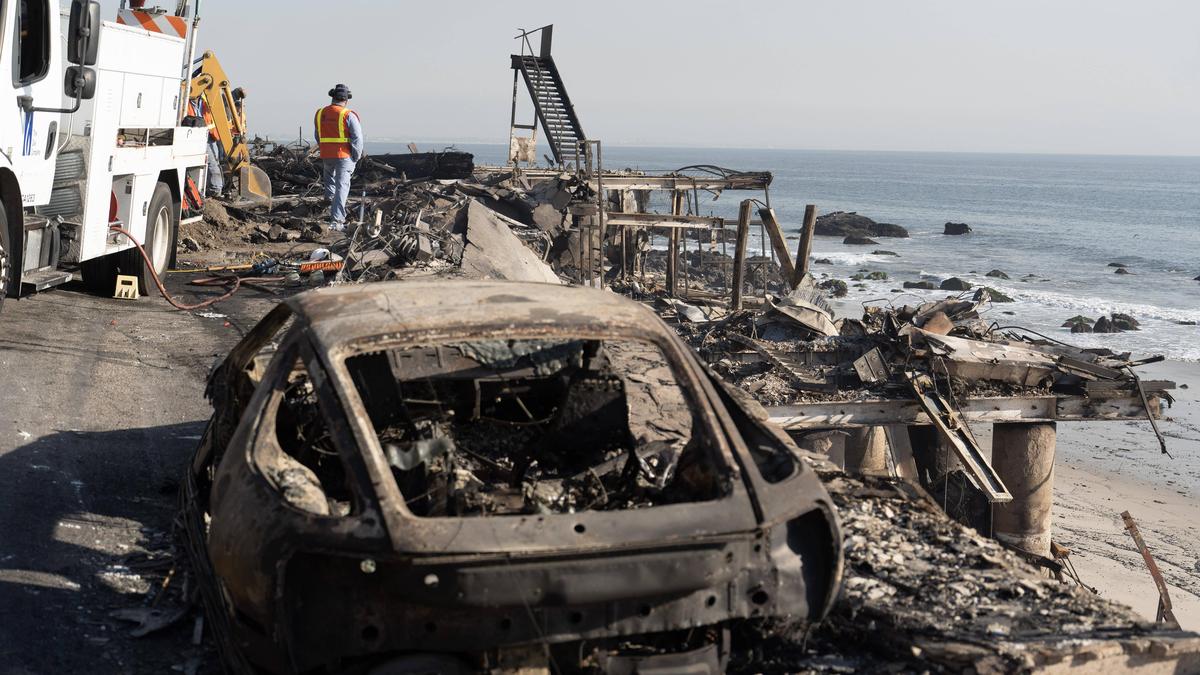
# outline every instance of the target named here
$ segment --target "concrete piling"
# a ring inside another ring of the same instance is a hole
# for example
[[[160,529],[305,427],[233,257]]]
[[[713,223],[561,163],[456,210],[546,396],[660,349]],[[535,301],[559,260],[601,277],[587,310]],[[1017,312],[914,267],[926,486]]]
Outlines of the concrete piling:
[[[1012,502],[993,505],[993,531],[996,538],[1029,553],[1049,557],[1050,551],[1056,435],[1056,423],[1007,423],[994,425],[992,465],[1013,496]]]

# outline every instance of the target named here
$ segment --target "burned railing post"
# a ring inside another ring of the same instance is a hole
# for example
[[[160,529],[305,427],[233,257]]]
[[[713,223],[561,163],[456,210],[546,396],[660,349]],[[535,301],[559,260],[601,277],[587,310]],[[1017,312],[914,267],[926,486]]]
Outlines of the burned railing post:
[[[666,276],[667,293],[669,297],[675,297],[677,290],[677,261],[679,250],[678,228],[673,226],[669,229],[668,242],[668,250]],[[683,214],[683,206],[685,195],[684,191],[676,190],[672,192],[672,215],[679,216]]]
[[[1153,557],[1145,543],[1135,522],[1129,511],[1125,511],[1121,514],[1127,531],[1133,539],[1155,583],[1159,593],[1159,601],[1156,614],[1156,623],[1167,623],[1175,629],[1179,629],[1179,624],[1173,612],[1173,607],[1169,595],[1168,588]]]
[[[799,282],[796,278],[793,264],[782,229],[772,208],[761,208],[759,212],[761,221],[766,229],[780,266],[780,273],[783,280],[793,288]]]
[[[740,204],[736,239],[732,285],[733,284],[730,309],[736,311],[741,309],[742,301],[746,254],[751,212],[753,204],[753,200],[745,200]]]
[[[816,206],[810,204],[806,206],[794,270],[794,275],[792,279],[792,287],[797,286],[809,270],[810,258],[812,243],[815,232]]]
[[[1056,435],[1056,423],[1042,423],[1010,423],[994,425],[992,464],[1013,497],[1011,503],[993,503],[993,530],[996,538],[1023,551],[1048,558],[1050,550]]]

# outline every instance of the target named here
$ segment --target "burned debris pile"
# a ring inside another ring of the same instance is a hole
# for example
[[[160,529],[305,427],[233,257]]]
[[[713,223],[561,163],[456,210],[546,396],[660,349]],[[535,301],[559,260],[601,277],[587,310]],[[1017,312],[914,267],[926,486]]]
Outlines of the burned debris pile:
[[[362,395],[384,451],[409,508],[418,516],[571,513],[589,510],[618,510],[714,498],[722,491],[714,476],[698,470],[692,436],[692,412],[656,347],[635,341],[495,339],[367,353],[350,359],[348,365]]]
[[[319,163],[308,150],[280,146],[254,160],[270,176],[279,193],[271,206],[209,202],[204,223],[185,226],[180,238],[188,250],[229,249],[232,242],[240,242],[241,256],[256,254],[258,274],[282,277],[294,285],[386,280],[425,273],[483,279],[504,279],[560,283],[560,274],[573,274],[580,248],[577,234],[571,231],[568,204],[591,199],[591,189],[570,172],[534,185],[511,174],[474,173],[469,153],[440,152],[441,161],[413,162],[405,154],[365,158],[358,164],[348,209],[361,221],[344,232],[331,232],[325,223],[329,205],[321,193]],[[323,272],[315,281],[307,277],[314,269]],[[418,170],[415,177],[405,170]]]
[[[1103,655],[1124,654],[1133,657],[1150,649],[1158,629],[1126,607],[1107,601],[1079,585],[1063,583],[1040,573],[998,542],[945,518],[939,506],[904,484],[873,478],[831,474],[825,480],[842,518],[847,568],[842,601],[814,638],[844,644],[871,644],[876,656],[889,661],[938,666],[952,672],[1025,672],[1063,663],[1092,661]]]
[[[326,231],[312,156],[280,149],[260,164],[276,184],[294,192],[267,207],[227,207],[228,226],[264,252],[254,269],[294,285],[335,285],[430,276],[603,286],[653,308],[698,354],[708,369],[764,406],[763,417],[783,424],[807,455],[843,516],[846,579],[829,620],[810,631],[783,624],[754,624],[734,637],[731,672],[788,672],[907,663],[953,670],[1001,671],[1040,667],[1102,647],[1136,655],[1155,629],[1075,585],[1041,577],[1027,559],[1061,577],[1062,563],[989,540],[991,507],[1015,498],[970,430],[968,412],[983,410],[988,421],[1154,418],[1173,383],[1141,381],[1131,368],[1148,361],[1103,349],[1081,349],[987,318],[992,304],[1006,299],[981,287],[918,305],[868,303],[859,316],[838,318],[831,304],[846,285],[816,284],[804,244],[822,221],[807,216],[799,255],[792,259],[773,211],[743,200],[735,232],[729,219],[700,215],[697,192],[765,188],[770,175],[720,171],[716,178],[675,173],[651,177],[634,172],[540,171],[475,167],[468,177],[414,176],[385,161],[364,161],[350,205],[360,221],[345,233]],[[359,350],[345,364],[374,433],[386,477],[411,516],[430,522],[458,518],[462,522],[598,514],[683,504],[693,509],[734,494],[729,473],[713,472],[695,401],[684,395],[658,347],[639,340],[538,334],[552,317],[582,320],[574,307],[540,307],[501,335],[483,334]],[[291,507],[322,516],[345,516],[353,507],[348,475],[318,411],[313,384],[300,377],[286,395],[278,432],[287,457],[274,464],[272,478]],[[838,454],[831,439],[886,426],[889,457],[874,477],[856,475],[847,446]],[[899,229],[837,213],[822,227],[846,227],[846,236],[906,236]],[[936,473],[918,455],[940,446],[950,461]],[[649,192],[670,192],[670,214],[649,212]],[[757,225],[757,252],[747,239]]]

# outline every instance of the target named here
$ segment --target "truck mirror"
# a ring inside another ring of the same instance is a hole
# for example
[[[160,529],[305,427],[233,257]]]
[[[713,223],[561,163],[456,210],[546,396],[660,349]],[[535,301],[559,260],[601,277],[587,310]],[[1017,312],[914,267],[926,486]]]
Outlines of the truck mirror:
[[[66,69],[65,82],[65,92],[68,97],[83,100],[89,100],[94,97],[96,88],[96,73],[94,69],[78,66],[71,66]]]
[[[101,16],[101,5],[97,0],[73,0],[71,8],[69,21],[67,59],[70,63],[87,66],[96,65],[98,56]]]

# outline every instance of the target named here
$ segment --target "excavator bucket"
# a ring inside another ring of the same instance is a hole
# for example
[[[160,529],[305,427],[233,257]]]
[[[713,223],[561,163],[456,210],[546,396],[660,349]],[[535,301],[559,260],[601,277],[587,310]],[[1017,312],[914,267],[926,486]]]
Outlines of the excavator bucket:
[[[238,181],[239,199],[251,202],[263,202],[270,204],[272,197],[272,189],[271,182],[266,173],[257,167],[247,163],[238,168]]]

